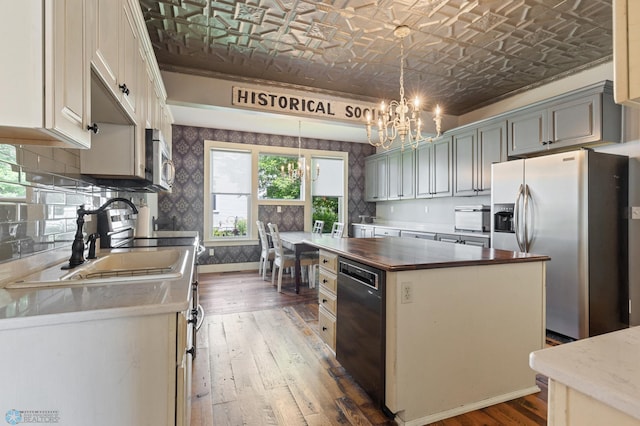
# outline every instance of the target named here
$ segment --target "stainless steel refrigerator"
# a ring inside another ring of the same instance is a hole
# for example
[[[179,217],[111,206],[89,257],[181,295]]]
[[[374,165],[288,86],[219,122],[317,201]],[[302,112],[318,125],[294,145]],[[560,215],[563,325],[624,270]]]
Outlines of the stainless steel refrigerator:
[[[500,163],[492,165],[492,181],[491,210],[492,216],[491,241],[494,248],[548,255],[551,259],[547,264],[546,287],[546,329],[576,339],[595,335],[627,327],[629,322],[627,202],[628,196],[628,157],[580,150]]]

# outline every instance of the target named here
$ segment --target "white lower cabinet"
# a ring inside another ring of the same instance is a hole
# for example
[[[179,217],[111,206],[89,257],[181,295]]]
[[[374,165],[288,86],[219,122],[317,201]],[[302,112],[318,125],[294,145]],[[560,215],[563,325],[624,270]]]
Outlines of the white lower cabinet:
[[[319,312],[318,325],[321,338],[331,349],[335,353],[336,346],[337,300],[337,281],[338,255],[322,250],[320,250],[319,259],[319,289],[318,293],[319,303]]]
[[[29,423],[28,417],[41,413],[58,419],[54,423],[77,426],[84,425],[101,426],[180,425],[187,426],[189,421],[188,402],[191,377],[191,355],[183,350],[190,344],[185,314],[174,313],[95,320],[30,327],[0,331],[0,336],[6,344],[0,345],[0,374],[5,385],[0,387],[0,397],[4,412],[15,410],[22,413],[24,423]]]

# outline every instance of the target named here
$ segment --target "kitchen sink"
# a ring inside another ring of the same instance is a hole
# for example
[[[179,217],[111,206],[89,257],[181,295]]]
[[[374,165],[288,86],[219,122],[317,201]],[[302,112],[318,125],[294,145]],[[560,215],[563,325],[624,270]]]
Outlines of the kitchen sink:
[[[46,269],[40,272],[29,275],[6,286],[6,288],[62,287],[78,285],[95,285],[148,280],[163,280],[180,278],[185,272],[187,265],[188,250],[172,249],[149,251],[131,251],[110,253],[96,259],[88,261],[71,270],[64,270],[60,268],[69,262],[66,262]]]

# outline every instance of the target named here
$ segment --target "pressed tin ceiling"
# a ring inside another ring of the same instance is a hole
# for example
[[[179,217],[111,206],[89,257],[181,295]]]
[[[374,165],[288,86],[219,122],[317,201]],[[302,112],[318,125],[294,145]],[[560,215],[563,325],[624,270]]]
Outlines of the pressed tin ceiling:
[[[411,33],[405,40],[405,88],[408,98],[420,93],[430,106],[438,102],[447,114],[460,115],[508,96],[611,60],[612,56],[612,0],[347,0],[325,1],[294,0],[214,1],[206,0],[139,0],[160,69],[248,81],[258,80],[305,87],[313,91],[366,100],[399,98],[399,41],[392,33],[399,24],[409,26]]]

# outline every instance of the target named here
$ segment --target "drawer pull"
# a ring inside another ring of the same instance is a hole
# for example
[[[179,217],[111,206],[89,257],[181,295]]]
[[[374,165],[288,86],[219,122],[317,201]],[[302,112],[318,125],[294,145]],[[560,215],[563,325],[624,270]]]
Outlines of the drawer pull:
[[[328,283],[328,280],[327,279],[323,279],[322,283],[323,281],[323,285],[324,284]]]
[[[326,299],[322,299],[322,303],[326,303],[329,301]]]
[[[327,259],[323,259],[323,264],[329,263],[328,262],[328,260]]]
[[[322,331],[326,331],[329,329],[327,327],[323,326],[322,329]]]

